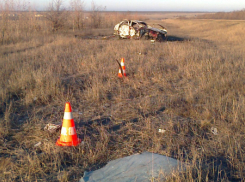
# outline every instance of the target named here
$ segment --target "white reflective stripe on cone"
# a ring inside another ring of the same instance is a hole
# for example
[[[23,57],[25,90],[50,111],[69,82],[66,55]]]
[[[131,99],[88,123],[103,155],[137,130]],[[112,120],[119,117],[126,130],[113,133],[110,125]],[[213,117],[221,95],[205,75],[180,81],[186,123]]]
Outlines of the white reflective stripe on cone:
[[[69,135],[75,135],[76,134],[75,127],[69,127]]]
[[[121,66],[124,66],[124,62],[121,62]]]
[[[61,135],[66,135],[64,136],[71,135],[75,135],[76,133],[75,127],[70,127],[68,128],[68,132],[67,134],[67,129],[64,127],[62,127],[61,131]]]
[[[65,127],[62,127],[61,131],[61,135],[66,135],[67,137],[67,131]]]
[[[73,119],[72,114],[72,112],[64,112],[64,118],[62,119]]]

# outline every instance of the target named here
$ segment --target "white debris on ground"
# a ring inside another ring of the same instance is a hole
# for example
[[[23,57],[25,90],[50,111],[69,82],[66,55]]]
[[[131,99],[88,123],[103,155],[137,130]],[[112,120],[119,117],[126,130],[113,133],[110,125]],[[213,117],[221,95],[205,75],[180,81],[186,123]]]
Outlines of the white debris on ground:
[[[219,134],[218,133],[217,128],[213,127],[211,127],[211,132],[215,135]]]
[[[60,130],[62,126],[61,125],[53,124],[50,123],[48,124],[44,127],[45,132],[46,131],[47,131],[52,134],[53,133],[54,133]]]
[[[39,142],[35,144],[34,147],[38,147],[43,143]]]
[[[161,133],[165,133],[167,131],[164,129],[159,129],[158,132]]]

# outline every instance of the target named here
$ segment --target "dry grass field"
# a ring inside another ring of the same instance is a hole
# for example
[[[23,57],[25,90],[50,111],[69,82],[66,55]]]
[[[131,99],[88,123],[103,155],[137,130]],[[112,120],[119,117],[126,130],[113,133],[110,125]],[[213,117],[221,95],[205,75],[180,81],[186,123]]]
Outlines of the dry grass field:
[[[131,40],[101,39],[113,33],[113,27],[101,30],[83,30],[76,32],[71,31],[52,33],[44,31],[27,33],[10,40],[11,36],[3,41],[0,46],[0,158],[0,180],[5,181],[77,181],[82,177],[84,172],[97,169],[105,165],[108,161],[122,157],[145,151],[154,152],[172,157],[190,165],[185,172],[168,177],[166,181],[245,181],[245,128],[244,124],[245,102],[245,68],[244,33],[245,21],[208,20],[188,19],[170,19],[160,18],[153,20],[149,19],[149,23],[160,23],[168,29],[168,41],[152,43],[148,40]],[[61,132],[50,134],[42,128],[48,123],[61,123],[63,118],[64,106],[67,101],[71,103],[78,136],[82,139],[83,143],[77,147],[59,147],[54,145]],[[122,79],[117,78],[118,66],[115,60],[125,59],[127,77]],[[165,129],[166,133],[159,133],[157,129]],[[40,146],[34,147],[38,142],[42,142]],[[81,36],[74,37],[75,32]],[[217,133],[213,132],[217,128]]]

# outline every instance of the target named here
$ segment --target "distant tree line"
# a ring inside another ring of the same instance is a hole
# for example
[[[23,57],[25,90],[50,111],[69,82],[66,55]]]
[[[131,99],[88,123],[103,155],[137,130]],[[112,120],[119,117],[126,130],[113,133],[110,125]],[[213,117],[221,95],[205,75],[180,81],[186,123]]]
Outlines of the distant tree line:
[[[99,28],[103,26],[103,18],[104,18],[102,13],[103,9],[102,7],[97,5],[92,1],[91,5],[91,9],[90,13],[85,14],[84,7],[84,2],[80,0],[70,0],[70,7],[65,9],[63,5],[64,1],[65,0],[51,0],[48,10],[45,16],[45,17],[49,22],[52,28],[52,31],[55,32],[60,29],[73,27],[71,28],[74,30],[76,29],[79,30],[83,29],[86,26],[92,28]]]
[[[195,18],[202,19],[220,19],[235,20],[245,20],[245,9],[242,10],[230,12],[219,12],[212,14],[207,14],[199,15]]]
[[[47,34],[61,32],[74,32],[86,30],[83,32],[91,32],[90,29],[96,29],[111,28],[112,30],[115,25],[124,19],[139,19],[144,20],[143,16],[139,14],[132,14],[130,11],[121,13],[115,12],[106,12],[105,7],[98,5],[92,0],[91,5],[89,11],[85,11],[85,5],[84,0],[49,0],[49,3],[45,11],[35,11],[35,7],[28,1],[24,0],[0,0],[0,45],[7,44],[16,43],[22,41],[22,40],[27,41],[32,39],[32,37],[38,36],[41,34]],[[65,2],[69,2],[66,5]]]
[[[105,16],[104,8],[95,4],[92,0],[90,11],[85,11],[84,4],[84,0],[69,0],[69,4],[64,4],[65,0],[49,0],[49,4],[46,10],[41,12],[35,11],[33,6],[25,0],[0,0],[0,44],[6,44],[18,42],[20,40],[25,39],[29,39],[36,34],[44,33],[45,34],[50,33],[54,33],[60,31],[78,31],[83,29],[100,28],[105,28],[110,26],[114,23],[111,17]]]

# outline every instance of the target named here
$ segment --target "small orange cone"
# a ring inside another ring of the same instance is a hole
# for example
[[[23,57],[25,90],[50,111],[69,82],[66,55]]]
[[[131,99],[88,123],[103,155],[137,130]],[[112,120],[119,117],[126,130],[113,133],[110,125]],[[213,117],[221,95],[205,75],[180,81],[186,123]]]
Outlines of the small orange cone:
[[[118,77],[123,77],[124,76],[126,77],[125,65],[124,65],[124,58],[121,59],[121,68],[122,68],[122,72],[121,69],[119,68],[119,73],[118,73]],[[123,73],[122,73],[123,72]]]
[[[61,146],[77,146],[81,141],[82,140],[77,137],[74,121],[72,115],[71,105],[68,101],[65,106],[64,116],[62,125],[61,134],[60,138],[57,140],[56,145]]]

